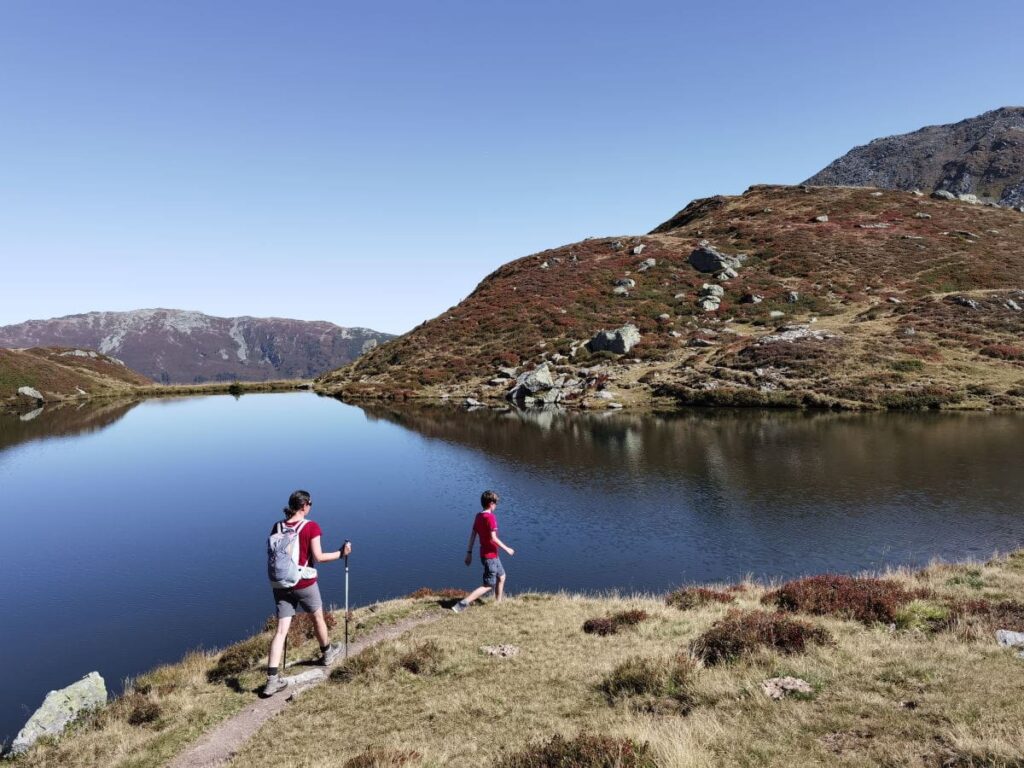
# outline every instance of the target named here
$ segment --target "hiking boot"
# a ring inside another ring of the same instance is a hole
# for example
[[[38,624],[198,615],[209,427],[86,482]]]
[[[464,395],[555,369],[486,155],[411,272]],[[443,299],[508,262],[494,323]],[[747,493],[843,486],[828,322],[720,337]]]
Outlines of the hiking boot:
[[[268,677],[266,684],[260,694],[264,697],[268,697],[282,690],[288,686],[288,681],[285,679],[275,675],[275,676]]]
[[[468,608],[468,604],[463,601],[460,601],[451,606],[451,611],[457,614],[463,611]]]
[[[330,645],[323,654],[319,662],[320,665],[325,666],[331,665],[338,657],[342,653],[343,647],[339,644],[335,643]]]

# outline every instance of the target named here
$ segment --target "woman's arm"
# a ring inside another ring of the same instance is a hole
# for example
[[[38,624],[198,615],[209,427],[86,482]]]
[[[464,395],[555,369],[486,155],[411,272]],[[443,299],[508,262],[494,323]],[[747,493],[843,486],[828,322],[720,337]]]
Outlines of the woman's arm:
[[[321,536],[316,536],[311,541],[311,548],[314,560],[319,563],[322,562],[328,562],[337,560],[343,557],[343,550],[327,553],[323,552],[321,546]],[[347,544],[345,548],[351,551],[351,545]]]

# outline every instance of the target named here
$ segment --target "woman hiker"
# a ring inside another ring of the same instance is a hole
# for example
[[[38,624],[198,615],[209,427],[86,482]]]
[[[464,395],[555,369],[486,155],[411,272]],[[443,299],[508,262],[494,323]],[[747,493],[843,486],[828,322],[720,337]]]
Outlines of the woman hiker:
[[[321,545],[322,530],[316,522],[308,519],[312,504],[310,493],[301,489],[291,494],[287,506],[283,511],[285,519],[274,525],[269,543],[270,555],[272,560],[276,541],[282,545],[280,552],[286,552],[298,567],[293,573],[299,579],[288,586],[274,581],[273,593],[276,605],[277,629],[270,646],[266,684],[262,692],[264,696],[269,696],[287,687],[287,680],[281,677],[280,669],[285,643],[292,619],[298,610],[313,614],[316,634],[322,655],[319,661],[320,665],[329,666],[343,650],[340,644],[332,644],[324,617],[321,597],[313,564],[335,561],[350,555],[351,543],[346,541],[339,551],[323,552]]]

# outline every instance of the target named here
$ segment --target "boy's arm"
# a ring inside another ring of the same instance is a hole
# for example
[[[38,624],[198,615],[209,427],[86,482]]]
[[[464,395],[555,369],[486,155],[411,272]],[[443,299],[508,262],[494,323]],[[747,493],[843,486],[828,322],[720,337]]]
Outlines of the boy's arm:
[[[495,544],[506,552],[510,556],[514,556],[515,552],[513,548],[509,547],[502,542],[498,537],[496,529],[491,531],[491,539]]]
[[[474,544],[476,537],[476,532],[475,528],[471,529],[471,530],[467,546],[467,550],[465,558],[465,562],[468,567],[472,561],[472,552]]]

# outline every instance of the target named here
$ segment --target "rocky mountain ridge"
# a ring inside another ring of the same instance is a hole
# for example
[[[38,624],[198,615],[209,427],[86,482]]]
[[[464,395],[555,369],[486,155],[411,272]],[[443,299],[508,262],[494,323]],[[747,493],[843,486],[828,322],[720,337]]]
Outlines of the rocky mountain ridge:
[[[470,296],[443,314],[317,381],[318,390],[352,399],[448,399],[472,405],[512,401],[523,406],[554,404],[588,408],[695,405],[810,406],[840,408],[1024,408],[1024,216],[1019,212],[936,195],[846,187],[755,186],[740,196],[721,196],[695,201],[649,234],[588,239],[512,261],[485,278]]]
[[[348,362],[393,336],[364,328],[343,328],[328,322],[246,317],[222,318],[191,311],[164,309],[148,309],[125,312],[94,312],[0,327],[0,347],[17,348],[44,346],[59,346],[92,349],[124,361],[127,366],[161,383],[200,383],[208,381],[259,381],[310,378]]]
[[[1024,107],[1004,107],[952,124],[925,127],[911,133],[880,138],[855,148],[803,183],[810,185],[837,186],[856,186],[925,191],[945,190],[955,195],[976,195],[980,200],[1018,208],[1024,206]]]

